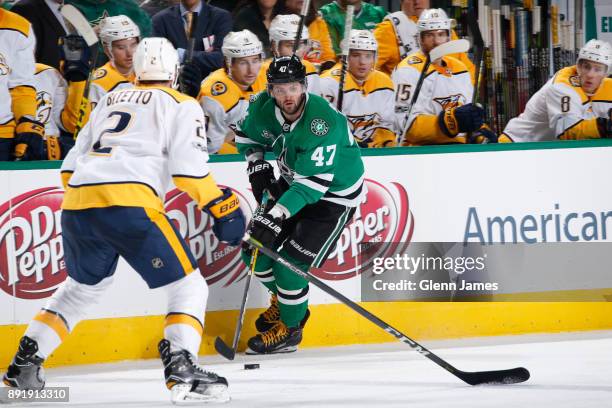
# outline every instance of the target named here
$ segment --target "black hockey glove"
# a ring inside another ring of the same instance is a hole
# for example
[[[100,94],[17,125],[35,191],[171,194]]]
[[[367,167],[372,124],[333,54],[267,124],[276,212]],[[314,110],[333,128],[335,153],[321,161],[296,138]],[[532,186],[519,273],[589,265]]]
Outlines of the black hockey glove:
[[[445,110],[439,113],[438,122],[441,129],[447,136],[452,137],[456,136],[458,133],[476,131],[484,124],[484,110],[480,105],[470,103],[458,107]]]
[[[91,53],[89,48],[83,37],[76,35],[68,35],[59,39],[60,51],[60,69],[65,79],[70,82],[79,82],[87,80],[90,71],[92,67]]]
[[[44,154],[44,125],[37,121],[23,116],[19,121],[15,130],[15,143],[14,152],[15,160],[41,160],[47,158]]]
[[[183,65],[180,70],[179,81],[180,91],[186,94],[195,98],[197,97],[199,93],[201,88],[201,84],[203,77],[202,73],[198,65],[194,62],[190,62]]]
[[[282,217],[274,217],[269,213],[265,213],[263,214],[255,215],[252,220],[250,229],[251,231],[251,237],[258,241],[265,246],[271,248],[278,237],[282,230]]]
[[[223,195],[213,200],[202,209],[214,218],[213,232],[220,241],[226,242],[232,246],[236,246],[240,244],[245,232],[246,220],[244,215],[239,205],[239,201],[237,197],[229,187],[222,189]]]
[[[597,120],[596,120],[599,132],[601,138],[612,138],[612,110],[611,108],[608,112],[608,117],[606,118],[597,118]]]
[[[248,163],[247,172],[252,189],[253,194],[258,203],[261,203],[264,190],[268,190],[269,194],[270,194],[269,199],[276,201],[282,193],[281,189],[274,176],[273,166],[267,161],[259,159]]]

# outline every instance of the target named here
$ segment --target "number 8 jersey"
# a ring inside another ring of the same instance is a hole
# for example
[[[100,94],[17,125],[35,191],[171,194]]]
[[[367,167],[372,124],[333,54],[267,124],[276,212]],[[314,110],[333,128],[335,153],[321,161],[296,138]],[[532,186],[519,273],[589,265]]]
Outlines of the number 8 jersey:
[[[588,95],[583,91],[575,65],[561,69],[538,91],[530,98],[526,105],[523,113],[509,121],[502,134],[515,142],[544,141],[575,139],[588,139],[600,137],[596,121],[597,117],[607,117],[609,111],[612,107],[612,79],[604,78],[598,90],[592,95]]]
[[[187,192],[201,207],[221,193],[209,174],[207,150],[203,111],[196,100],[167,87],[142,86],[130,89],[111,92],[103,97],[92,113],[88,122],[78,135],[76,143],[64,161],[61,169],[62,177],[66,191],[62,208],[72,210],[113,206],[127,206],[152,208],[163,212],[163,202],[167,188],[171,187],[171,180],[180,189]]]

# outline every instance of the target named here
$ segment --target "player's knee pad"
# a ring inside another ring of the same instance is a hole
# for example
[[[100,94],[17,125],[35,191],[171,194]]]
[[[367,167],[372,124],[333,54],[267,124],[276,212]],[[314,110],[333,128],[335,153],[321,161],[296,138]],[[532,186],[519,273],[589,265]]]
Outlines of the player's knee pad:
[[[197,318],[202,325],[204,321],[204,314],[207,302],[208,294],[208,286],[204,278],[197,267],[193,272],[178,280],[165,286],[165,289],[168,296],[168,314],[186,314]]]
[[[52,296],[45,307],[45,309],[56,313],[60,315],[68,325],[69,330],[72,330],[77,323],[84,317],[88,307],[96,303],[102,293],[109,287],[113,280],[111,276],[94,285],[90,285],[78,282],[69,276],[62,285]]]

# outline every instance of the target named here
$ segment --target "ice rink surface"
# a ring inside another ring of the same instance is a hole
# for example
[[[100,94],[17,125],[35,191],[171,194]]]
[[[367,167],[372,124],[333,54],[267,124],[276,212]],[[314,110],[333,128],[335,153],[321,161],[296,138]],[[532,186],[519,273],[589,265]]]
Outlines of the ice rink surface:
[[[200,361],[205,367],[228,378],[232,402],[207,406],[284,408],[291,407],[414,407],[458,407],[473,408],[480,407],[561,408],[612,407],[612,331],[598,332],[498,337],[439,342],[422,342],[425,346],[458,368],[465,371],[502,369],[523,366],[531,371],[531,379],[525,383],[505,386],[469,386],[402,343],[303,350],[293,354],[260,357],[239,355],[233,363],[216,356],[203,356]],[[169,395],[163,384],[163,374],[160,360],[142,361],[51,369],[47,370],[47,386],[70,386],[70,407],[145,407],[170,406]],[[58,403],[10,404],[10,406],[63,406]],[[243,363],[260,363],[260,370],[243,370]]]

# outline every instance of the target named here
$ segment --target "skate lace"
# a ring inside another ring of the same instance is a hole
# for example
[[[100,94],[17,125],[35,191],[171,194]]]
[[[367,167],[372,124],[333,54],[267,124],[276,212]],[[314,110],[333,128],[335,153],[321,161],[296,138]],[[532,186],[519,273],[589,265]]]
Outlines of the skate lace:
[[[287,326],[283,322],[279,322],[269,330],[261,334],[262,340],[267,347],[278,342],[282,340],[287,336],[288,332]]]
[[[194,362],[190,353],[185,353],[188,361],[193,368],[197,371],[208,376],[217,376],[217,374],[213,372],[205,370],[198,364]]]
[[[280,312],[278,304],[277,295],[273,295],[271,299],[271,304],[269,308],[265,311],[264,311],[262,315],[265,320],[269,322],[275,322],[279,320],[280,318]]]

